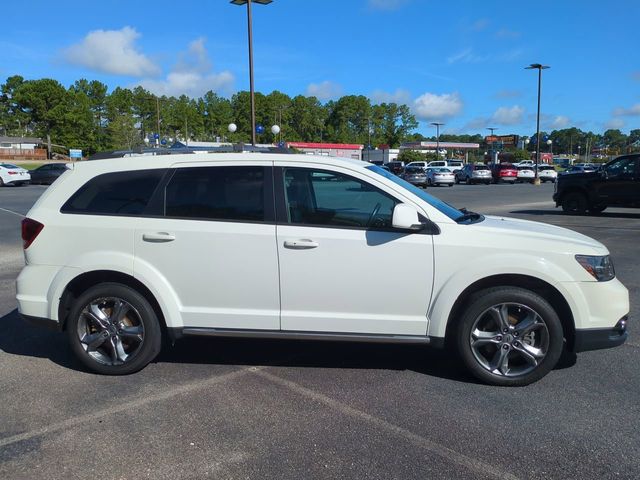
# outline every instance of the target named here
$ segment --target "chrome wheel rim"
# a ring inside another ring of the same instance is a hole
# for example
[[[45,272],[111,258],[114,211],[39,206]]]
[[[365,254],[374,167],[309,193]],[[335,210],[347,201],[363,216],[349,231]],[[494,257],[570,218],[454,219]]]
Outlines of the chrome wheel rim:
[[[549,332],[546,324],[541,316],[533,309],[525,305],[517,303],[501,303],[488,308],[477,317],[472,326],[469,341],[472,352],[477,362],[485,369],[495,375],[506,377],[515,377],[525,375],[536,369],[547,355],[549,344]]]
[[[93,300],[82,309],[77,324],[77,334],[81,345],[87,354],[96,361],[104,365],[115,366],[130,362],[140,350],[144,342],[144,326],[139,312],[126,300],[116,297],[102,297]]]

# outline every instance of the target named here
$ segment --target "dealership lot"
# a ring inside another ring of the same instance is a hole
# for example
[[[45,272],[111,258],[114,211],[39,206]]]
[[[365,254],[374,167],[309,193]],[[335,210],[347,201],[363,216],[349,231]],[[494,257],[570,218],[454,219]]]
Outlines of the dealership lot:
[[[640,433],[638,411],[640,345],[634,323],[640,303],[640,276],[637,266],[637,239],[640,233],[640,210],[608,210],[599,217],[567,217],[552,206],[552,184],[537,187],[526,184],[429,188],[431,192],[454,205],[485,213],[507,215],[569,227],[604,242],[611,251],[619,277],[631,291],[632,316],[629,343],[617,349],[582,353],[576,359],[567,355],[562,366],[538,383],[522,389],[503,389],[477,384],[446,353],[418,347],[329,343],[185,339],[140,373],[126,377],[102,377],[85,373],[70,353],[63,335],[26,326],[17,316],[13,282],[23,263],[19,235],[20,218],[46,187],[0,188],[0,451],[0,478],[66,477],[163,478],[639,478]],[[402,295],[402,285],[371,286],[372,295]]]

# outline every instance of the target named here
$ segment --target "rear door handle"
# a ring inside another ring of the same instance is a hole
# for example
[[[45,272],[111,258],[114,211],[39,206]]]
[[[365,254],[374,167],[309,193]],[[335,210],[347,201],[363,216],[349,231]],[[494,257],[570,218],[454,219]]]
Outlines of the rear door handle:
[[[170,242],[175,240],[175,236],[167,232],[158,232],[154,233],[144,233],[142,237],[144,241],[154,243],[163,243]]]
[[[298,240],[284,241],[284,246],[285,248],[301,250],[317,248],[319,246],[318,242],[312,240],[306,239],[302,239]]]

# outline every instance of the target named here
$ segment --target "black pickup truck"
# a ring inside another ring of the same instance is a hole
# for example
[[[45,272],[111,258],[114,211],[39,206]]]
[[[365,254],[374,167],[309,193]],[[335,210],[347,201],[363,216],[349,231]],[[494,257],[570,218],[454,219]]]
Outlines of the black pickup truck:
[[[594,214],[600,213],[608,207],[633,207],[640,208],[640,154],[633,154],[618,157],[603,165],[596,172],[574,173],[559,174],[555,187],[553,198],[557,206],[561,206],[565,213],[583,214],[587,212]]]

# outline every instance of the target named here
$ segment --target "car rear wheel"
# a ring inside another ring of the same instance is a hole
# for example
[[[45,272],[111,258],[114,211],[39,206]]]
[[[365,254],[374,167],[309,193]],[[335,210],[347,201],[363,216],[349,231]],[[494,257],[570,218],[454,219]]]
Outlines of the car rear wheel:
[[[4,185],[4,180],[3,182],[2,178],[0,178],[0,187],[3,187]]]
[[[481,291],[473,295],[458,325],[456,343],[463,362],[474,376],[486,383],[503,386],[521,386],[530,384],[542,378],[557,364],[563,350],[563,330],[558,316],[553,308],[543,297],[532,291],[516,287],[496,287]]]
[[[144,296],[128,286],[116,283],[103,283],[92,287],[77,298],[71,308],[66,328],[72,349],[81,362],[93,372],[110,375],[120,375],[133,373],[142,369],[156,357],[161,348],[161,329],[156,313]]]
[[[566,194],[562,201],[562,208],[565,213],[583,214],[586,212],[588,205],[586,197],[582,194],[577,192],[573,192]]]
[[[602,205],[598,206],[591,206],[589,209],[590,213],[593,214],[599,214],[603,212],[607,207],[606,205],[602,206]]]

